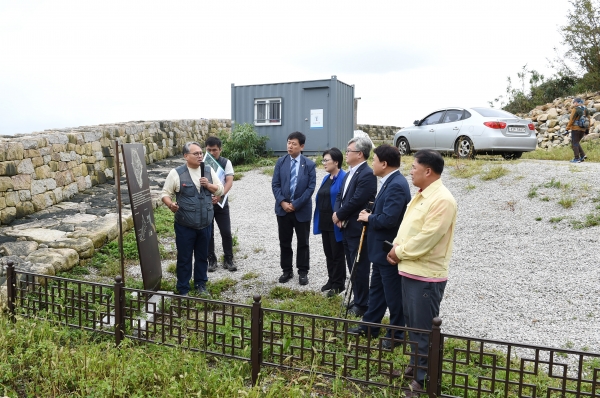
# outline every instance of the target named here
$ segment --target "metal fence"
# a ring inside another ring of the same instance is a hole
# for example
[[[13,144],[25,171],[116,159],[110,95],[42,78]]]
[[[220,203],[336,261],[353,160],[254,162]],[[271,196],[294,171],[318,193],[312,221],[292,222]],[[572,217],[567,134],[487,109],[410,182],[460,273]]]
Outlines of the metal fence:
[[[433,397],[600,397],[600,354],[533,346],[445,334],[441,333],[441,318],[433,319],[432,330],[421,330],[263,308],[260,296],[255,296],[252,306],[134,289],[124,287],[121,278],[116,277],[114,286],[17,271],[10,263],[7,268],[8,306],[10,316],[41,317],[66,325],[104,334],[114,335],[116,346],[124,337],[142,342],[182,347],[212,355],[245,361],[251,365],[252,383],[258,383],[262,367],[272,367],[321,375],[373,386],[407,391],[409,379],[403,375],[410,361],[420,363],[416,342],[410,340],[412,333],[425,333],[428,337],[428,351],[426,364],[420,364],[420,369],[428,371],[424,394]],[[400,338],[377,336],[378,328],[400,332]],[[347,329],[363,324],[367,329],[366,335],[351,333]]]

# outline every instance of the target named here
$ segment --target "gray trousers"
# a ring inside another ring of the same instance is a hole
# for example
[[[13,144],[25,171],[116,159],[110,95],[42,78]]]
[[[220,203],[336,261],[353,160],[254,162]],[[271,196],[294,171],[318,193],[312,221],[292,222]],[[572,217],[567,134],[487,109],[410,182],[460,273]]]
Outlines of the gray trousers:
[[[446,285],[446,281],[442,282],[424,282],[402,276],[402,299],[404,318],[407,327],[428,330],[432,330],[432,322],[433,318],[439,316],[439,309]],[[423,386],[427,374],[429,335],[424,333],[409,332],[410,341],[414,342],[411,346],[411,351],[410,364],[415,371],[415,380]]]

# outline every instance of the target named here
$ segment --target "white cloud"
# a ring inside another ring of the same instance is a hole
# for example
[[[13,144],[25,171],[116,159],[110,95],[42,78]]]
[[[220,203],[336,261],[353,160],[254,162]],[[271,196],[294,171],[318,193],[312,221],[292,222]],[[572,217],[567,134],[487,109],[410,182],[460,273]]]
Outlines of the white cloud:
[[[434,108],[450,105],[483,105],[505,91],[507,75],[514,74],[524,65],[546,72],[546,58],[554,55],[552,49],[559,44],[558,26],[566,21],[567,2],[550,6],[542,0],[519,1],[511,0],[495,3],[476,1],[423,1],[406,4],[395,1],[305,1],[272,5],[239,1],[204,2],[108,1],[97,2],[63,1],[12,2],[0,0],[0,50],[3,60],[0,64],[0,134],[25,133],[42,129],[135,120],[217,117],[229,118],[231,84],[253,84],[322,79],[335,75],[343,82],[356,85],[356,95],[360,97],[358,123],[406,125]]]

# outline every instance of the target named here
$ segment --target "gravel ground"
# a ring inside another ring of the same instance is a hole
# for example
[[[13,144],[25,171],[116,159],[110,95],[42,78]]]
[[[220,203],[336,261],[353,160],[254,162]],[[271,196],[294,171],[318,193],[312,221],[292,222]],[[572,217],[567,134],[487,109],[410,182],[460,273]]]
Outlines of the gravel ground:
[[[483,168],[501,165],[510,172],[499,179],[484,181],[478,175],[466,180],[450,176],[455,164],[449,161],[442,179],[456,198],[459,210],[449,280],[441,307],[444,333],[554,347],[579,349],[600,352],[600,318],[597,312],[600,307],[600,274],[598,256],[600,226],[573,229],[571,220],[584,220],[587,214],[600,214],[600,163],[586,163],[575,165],[563,162],[521,160],[516,162],[490,161]],[[277,227],[269,176],[258,170],[245,172],[242,179],[235,182],[230,195],[232,230],[238,242],[235,259],[239,270],[233,273],[221,268],[208,276],[211,280],[228,277],[241,281],[234,289],[225,293],[226,300],[247,303],[254,294],[266,294],[275,286],[280,275]],[[299,286],[297,276],[284,286],[300,290],[319,290],[328,278],[320,236],[311,235],[309,285]],[[559,199],[575,199],[571,209],[560,206]],[[547,187],[551,181],[569,184],[566,188]],[[321,168],[317,170],[317,186],[325,173]],[[217,255],[222,254],[217,227]],[[407,176],[409,165],[403,162],[402,171]],[[530,198],[529,193],[537,186],[537,196]],[[174,277],[165,271],[165,278]],[[259,276],[250,279],[250,272]],[[562,217],[557,223],[549,221]]]

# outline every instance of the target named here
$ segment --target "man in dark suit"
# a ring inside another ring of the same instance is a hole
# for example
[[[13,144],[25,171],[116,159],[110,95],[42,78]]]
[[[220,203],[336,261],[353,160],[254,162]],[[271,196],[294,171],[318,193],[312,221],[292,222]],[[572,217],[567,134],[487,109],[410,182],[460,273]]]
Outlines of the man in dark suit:
[[[360,211],[366,208],[369,202],[374,200],[377,189],[377,179],[366,162],[369,157],[372,146],[370,139],[365,137],[355,137],[349,141],[346,153],[346,163],[350,166],[350,170],[346,175],[334,206],[333,221],[342,229],[343,241],[347,264],[351,275],[353,266],[357,267],[352,284],[354,296],[354,302],[348,312],[355,316],[362,316],[368,308],[368,292],[370,263],[367,254],[367,242],[364,238],[359,261],[354,264],[359,248],[361,235],[363,230],[363,224],[357,220]]]
[[[299,276],[299,285],[308,285],[310,224],[312,216],[312,197],[316,184],[316,176],[315,163],[302,155],[306,137],[300,132],[293,132],[287,137],[287,150],[288,154],[277,161],[272,180],[272,189],[275,199],[275,212],[277,217],[280,247],[280,263],[283,273],[279,279],[279,283],[285,283],[293,277],[293,268],[292,261],[293,251],[291,246],[294,230],[296,234],[297,242],[296,265]]]
[[[396,266],[390,266],[387,260],[388,251],[384,249],[384,241],[392,242],[395,238],[407,206],[411,198],[409,185],[405,177],[399,172],[400,160],[400,154],[397,148],[389,145],[382,145],[374,149],[373,172],[376,176],[381,177],[381,185],[375,200],[372,214],[362,210],[358,218],[361,222],[368,223],[368,257],[372,264],[372,271],[369,292],[369,307],[362,320],[371,323],[380,323],[388,307],[390,311],[390,324],[396,326],[405,326],[403,311],[401,283],[402,279]],[[370,332],[365,325],[349,329],[349,332],[363,334],[369,333],[375,337],[379,336],[379,328],[371,327]],[[391,349],[403,339],[403,333],[395,330],[394,337],[398,342],[386,339],[382,340],[382,346],[387,349]],[[391,338],[392,334],[389,329],[385,337]]]

